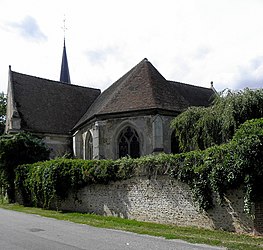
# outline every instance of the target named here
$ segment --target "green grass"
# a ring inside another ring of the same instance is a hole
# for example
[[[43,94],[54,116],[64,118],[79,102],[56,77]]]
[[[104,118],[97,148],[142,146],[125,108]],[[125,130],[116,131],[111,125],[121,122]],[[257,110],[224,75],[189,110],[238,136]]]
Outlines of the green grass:
[[[69,221],[77,223],[85,224],[97,227],[115,229],[133,232],[140,234],[144,234],[163,237],[167,239],[180,239],[188,242],[206,244],[216,246],[222,246],[231,249],[246,250],[263,249],[263,237],[238,234],[223,231],[202,229],[193,227],[183,227],[159,224],[156,223],[142,222],[114,217],[105,217],[97,215],[72,212],[67,212],[48,210],[38,208],[26,207],[15,204],[11,204],[1,203],[0,208],[1,208],[32,214],[37,214],[46,217]]]

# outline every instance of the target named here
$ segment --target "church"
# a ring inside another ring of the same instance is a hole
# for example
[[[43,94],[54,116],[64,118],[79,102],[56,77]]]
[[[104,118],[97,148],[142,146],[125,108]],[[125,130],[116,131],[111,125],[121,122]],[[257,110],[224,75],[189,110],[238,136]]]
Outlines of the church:
[[[178,153],[176,136],[170,125],[173,118],[191,106],[207,106],[211,103],[216,92],[213,87],[207,88],[191,85],[174,81],[166,80],[156,68],[146,58],[141,61],[119,79],[102,92],[98,89],[79,86],[71,84],[65,43],[64,39],[61,69],[60,81],[55,81],[15,72],[9,65],[7,110],[6,125],[6,133],[29,132],[42,138],[50,149],[52,158],[69,153],[77,158],[88,159],[116,159],[126,156],[134,158],[158,152],[173,153]]]

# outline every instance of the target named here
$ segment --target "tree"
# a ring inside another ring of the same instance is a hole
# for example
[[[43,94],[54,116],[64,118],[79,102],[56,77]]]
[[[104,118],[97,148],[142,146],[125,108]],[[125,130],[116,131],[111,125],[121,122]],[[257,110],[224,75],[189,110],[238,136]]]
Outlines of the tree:
[[[209,107],[191,107],[173,120],[171,126],[175,130],[175,134],[178,138],[180,148],[183,152],[200,149],[202,150],[206,148],[228,142],[232,137],[241,124],[248,120],[263,117],[263,89],[253,90],[245,89],[242,91],[235,92],[229,91],[216,98],[213,104]]]
[[[14,185],[15,177],[15,170],[18,165],[29,163],[32,163],[49,159],[49,150],[46,146],[42,140],[28,133],[17,133],[19,134],[4,135],[0,136],[0,180],[2,188],[4,188],[7,194],[9,202],[15,202],[15,183]]]
[[[7,100],[6,96],[3,92],[1,93],[0,94],[0,135],[4,133],[5,126],[6,116],[6,110]]]

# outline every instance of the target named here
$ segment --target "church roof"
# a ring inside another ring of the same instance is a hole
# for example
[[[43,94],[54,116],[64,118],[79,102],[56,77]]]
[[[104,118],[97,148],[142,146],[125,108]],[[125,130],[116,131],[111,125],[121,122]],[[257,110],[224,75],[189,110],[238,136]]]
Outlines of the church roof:
[[[68,63],[66,50],[65,39],[64,40],[63,52],[62,57],[61,69],[60,76],[60,82],[69,83],[69,84],[71,83],[70,78]]]
[[[70,84],[64,84],[60,82],[48,80],[15,72],[10,70],[10,82],[15,105],[21,119],[21,129],[27,131],[37,132],[41,133],[68,134],[75,124],[81,118],[88,108],[100,94],[100,90],[96,89],[78,86]]]
[[[175,114],[180,113],[190,106],[207,106],[211,103],[211,99],[215,92],[210,88],[205,88],[177,82],[167,81],[147,59],[144,59],[122,77],[114,83],[100,95],[76,125],[75,128],[96,116],[136,111],[155,110],[164,110]]]

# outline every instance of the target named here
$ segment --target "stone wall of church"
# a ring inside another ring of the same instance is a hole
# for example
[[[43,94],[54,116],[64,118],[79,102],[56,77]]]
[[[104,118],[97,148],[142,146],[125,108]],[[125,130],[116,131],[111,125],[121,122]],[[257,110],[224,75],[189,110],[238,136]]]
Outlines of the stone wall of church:
[[[111,119],[101,122],[100,131],[101,145],[100,149],[102,150],[100,152],[103,158],[118,159],[118,137],[120,133],[125,127],[130,126],[134,128],[137,132],[139,136],[140,140],[140,149],[141,155],[146,155],[152,153],[152,116],[141,116],[139,117],[121,118],[115,119]]]
[[[232,190],[227,194],[223,205],[216,204],[214,208],[206,212],[200,210],[194,201],[190,190],[188,186],[175,180],[171,180],[168,176],[158,176],[155,178],[149,179],[145,177],[138,177],[123,181],[113,182],[107,185],[102,185],[96,184],[85,187],[78,194],[79,201],[75,200],[73,195],[65,201],[60,204],[60,209],[67,210],[93,213],[110,216],[117,216],[125,218],[161,223],[185,226],[194,226],[211,229],[223,229],[229,231],[234,231],[244,233],[249,233],[253,232],[254,224],[252,217],[243,212],[244,201],[243,199],[244,195],[242,189],[236,190]]]
[[[52,135],[48,135],[42,136],[44,135],[37,135],[43,137],[43,140],[50,150],[50,158],[60,157],[65,155],[66,154],[71,154],[72,152],[72,146],[71,139],[70,137],[61,135],[62,136],[56,135],[54,135],[50,134]]]
[[[173,117],[157,115],[154,116],[150,115],[145,116],[140,116],[117,118],[98,121],[88,124],[80,130],[74,135],[73,144],[75,155],[77,158],[90,159],[84,155],[87,150],[86,140],[88,138],[87,134],[91,135],[93,139],[93,159],[118,159],[118,137],[123,129],[128,126],[130,126],[135,129],[139,136],[140,140],[140,156],[151,154],[155,152],[162,152],[171,153],[171,137],[172,131],[170,127],[170,123]]]
[[[164,127],[163,125],[164,141],[164,152],[167,153],[171,153],[171,138],[173,130],[172,130],[170,126],[171,125],[171,121],[175,118],[174,117],[168,116],[161,116],[161,117],[163,121]]]

